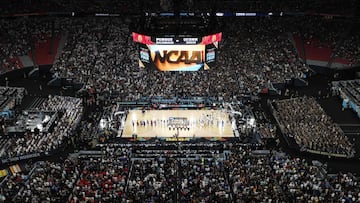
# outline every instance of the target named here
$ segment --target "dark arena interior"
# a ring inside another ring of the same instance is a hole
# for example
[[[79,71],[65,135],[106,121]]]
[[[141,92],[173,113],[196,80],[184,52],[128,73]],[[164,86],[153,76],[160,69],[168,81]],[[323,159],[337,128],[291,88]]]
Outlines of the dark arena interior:
[[[189,202],[193,203],[292,202],[360,202],[360,3],[355,0],[130,0],[0,0],[0,203],[122,203]]]

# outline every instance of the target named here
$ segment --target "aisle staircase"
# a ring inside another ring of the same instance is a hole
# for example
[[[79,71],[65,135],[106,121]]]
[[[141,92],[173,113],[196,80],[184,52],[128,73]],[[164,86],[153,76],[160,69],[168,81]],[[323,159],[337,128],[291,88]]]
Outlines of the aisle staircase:
[[[31,102],[27,108],[28,109],[39,109],[43,103],[44,102],[48,99],[45,98],[35,98],[32,103]]]

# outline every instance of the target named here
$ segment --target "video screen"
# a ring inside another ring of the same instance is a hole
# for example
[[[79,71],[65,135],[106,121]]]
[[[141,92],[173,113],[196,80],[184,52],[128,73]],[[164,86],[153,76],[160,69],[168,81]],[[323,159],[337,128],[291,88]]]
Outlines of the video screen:
[[[197,37],[152,37],[139,34],[133,33],[134,42],[135,41],[140,43],[139,56],[139,66],[143,68],[149,68],[161,71],[191,71],[206,70],[210,69],[209,65],[212,66],[216,62],[218,43],[222,37],[221,33],[205,36],[201,38]]]
[[[139,53],[140,57],[140,60],[143,62],[148,63],[150,62],[150,58],[149,51],[147,48],[141,47],[140,48],[140,55]]]
[[[163,71],[197,71],[203,68],[204,62],[205,45],[148,45],[148,47],[150,52],[151,60],[153,64],[158,70]]]
[[[214,47],[208,48],[208,47],[207,45],[206,52],[206,63],[212,63],[216,61],[216,48]]]

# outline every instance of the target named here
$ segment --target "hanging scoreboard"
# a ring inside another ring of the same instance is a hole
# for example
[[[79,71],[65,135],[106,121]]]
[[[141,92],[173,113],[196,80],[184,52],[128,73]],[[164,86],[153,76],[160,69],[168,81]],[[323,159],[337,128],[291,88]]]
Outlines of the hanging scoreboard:
[[[145,68],[153,68],[162,71],[197,71],[202,69],[206,70],[210,68],[211,64],[216,62],[216,59],[218,44],[222,37],[222,33],[218,33],[201,37],[185,36],[174,36],[152,37],[136,33],[132,33],[133,41],[140,43],[139,57],[139,66]]]

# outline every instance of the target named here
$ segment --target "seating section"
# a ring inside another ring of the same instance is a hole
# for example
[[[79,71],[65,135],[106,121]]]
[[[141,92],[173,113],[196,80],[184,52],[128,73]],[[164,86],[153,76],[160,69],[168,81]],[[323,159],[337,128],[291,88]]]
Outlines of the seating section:
[[[360,79],[355,79],[357,80],[334,81],[332,82],[332,86],[331,90],[333,95],[337,95],[343,100],[342,103],[343,108],[351,108],[357,115],[360,119]]]
[[[344,134],[340,127],[333,122],[330,116],[328,116],[317,101],[311,97],[300,97],[290,99],[280,100],[275,102],[275,116],[276,116],[284,134],[289,137],[294,138],[296,142],[302,150],[310,150],[332,154],[339,154],[348,157],[353,157],[355,153],[353,144],[349,140]]]
[[[67,159],[63,163],[49,162],[47,161],[38,163],[35,168],[29,179],[24,181],[21,185],[23,186],[17,193],[14,198],[14,202],[23,202],[27,203],[34,202],[66,202],[68,198],[75,186],[76,182],[79,177],[79,172],[78,165],[73,161]]]
[[[1,187],[0,195],[5,197],[8,202],[32,202],[36,201],[59,202],[155,202],[238,202],[274,201],[293,201],[297,202],[310,201],[328,202],[345,201],[355,202],[360,201],[360,194],[359,179],[351,173],[329,174],[325,166],[320,163],[310,163],[304,159],[290,157],[284,153],[277,151],[270,152],[258,147],[234,144],[213,144],[209,148],[207,143],[198,143],[179,146],[175,144],[151,144],[109,146],[103,145],[98,153],[86,152],[75,159],[69,159],[59,162],[37,162],[29,174],[24,172],[9,177]],[[199,150],[204,152],[196,158],[187,157],[187,150]],[[154,154],[154,158],[131,158],[138,153]],[[171,158],[175,151],[183,156]],[[206,157],[203,156],[208,149]],[[214,150],[209,150],[212,146]]]
[[[103,156],[101,157],[85,159],[84,157],[79,164],[82,168],[80,170],[80,176],[72,193],[71,198],[71,202],[83,201],[100,202],[122,202],[123,198],[125,198],[125,191],[131,163],[129,157],[129,149],[125,148],[121,149],[108,148],[102,150]]]
[[[47,101],[43,102],[39,110],[43,110],[58,111],[62,113],[62,114],[52,132],[42,132],[38,133],[34,132],[25,132],[24,136],[15,136],[8,138],[2,138],[3,147],[1,151],[0,158],[10,158],[25,155],[37,153],[51,153],[59,148],[67,144],[63,142],[71,137],[76,127],[80,121],[83,110],[81,104],[81,99],[77,98],[70,97],[54,96],[55,97],[50,97]]]

